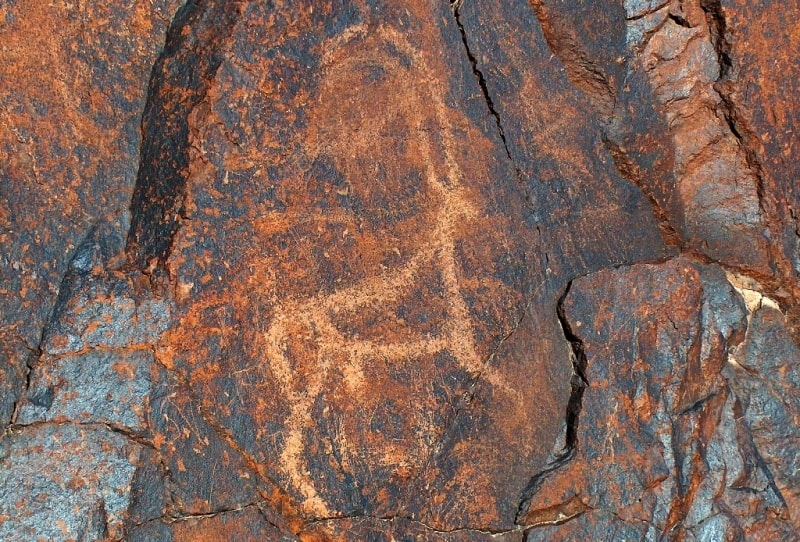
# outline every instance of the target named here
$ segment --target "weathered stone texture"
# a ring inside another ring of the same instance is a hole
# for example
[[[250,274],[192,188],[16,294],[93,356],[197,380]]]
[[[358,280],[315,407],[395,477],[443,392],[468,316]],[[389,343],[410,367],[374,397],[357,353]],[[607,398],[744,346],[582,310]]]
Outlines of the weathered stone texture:
[[[742,404],[733,390],[740,386],[754,386],[751,375],[741,375],[731,383],[724,376],[729,347],[740,344],[746,332],[759,333],[758,328],[748,327],[744,303],[719,268],[700,266],[678,258],[667,264],[600,272],[573,282],[562,311],[586,358],[583,373],[587,383],[583,396],[579,433],[571,456],[535,482],[528,509],[519,519],[522,524],[547,524],[586,513],[597,516],[576,530],[572,525],[531,530],[530,540],[567,539],[582,531],[587,539],[602,539],[609,528],[636,533],[636,538],[648,540],[708,540],[743,539],[748,540],[787,539],[794,533],[785,491],[775,487],[782,471],[763,465],[758,441],[786,438],[784,427],[797,427],[794,421],[768,428],[753,423],[759,406]]]
[[[212,425],[219,425],[265,479],[278,481],[298,516],[312,519],[361,513],[378,516],[405,514],[438,528],[512,528],[521,493],[543,463],[560,428],[569,393],[570,354],[553,309],[568,277],[614,263],[663,256],[660,238],[645,198],[614,170],[611,156],[590,136],[576,142],[565,137],[584,124],[586,110],[561,73],[527,67],[517,100],[553,93],[550,108],[526,110],[516,130],[498,133],[498,112],[489,108],[468,55],[444,64],[446,52],[463,47],[462,29],[445,6],[407,4],[401,9],[356,4],[313,9],[311,3],[280,12],[263,6],[208,3],[182,13],[155,73],[152,98],[145,115],[144,161],[134,199],[130,251],[135,264],[174,276],[179,312],[161,350],[163,362],[183,375]],[[563,128],[536,140],[554,108],[574,104],[575,115],[562,118]],[[193,69],[187,90],[173,88],[197,53],[196,42],[210,62]],[[587,198],[592,181],[605,189]],[[545,59],[545,42],[539,35],[538,56]],[[530,150],[516,158],[506,146]],[[581,163],[568,162],[556,152],[568,153]],[[554,169],[535,171],[547,159]],[[289,24],[294,31],[278,39]]]
[[[0,538],[11,540],[478,540],[795,540],[800,534],[800,354],[796,96],[800,4],[722,0],[524,0],[284,2],[166,1],[117,4],[7,2],[0,10],[0,89],[0,238],[4,251],[0,266],[0,418],[8,428],[0,441]]]
[[[82,242],[99,232],[96,248],[110,257],[122,250],[129,219],[127,211],[136,177],[140,143],[139,126],[152,65],[163,45],[164,33],[180,0],[101,2],[46,2],[14,0],[0,6],[0,220],[0,424],[8,425],[15,401],[24,386],[28,363],[35,361],[43,328],[55,305],[64,274]]]
[[[0,503],[0,537],[7,541],[48,540],[100,540],[106,538],[119,539],[124,532],[124,525],[130,500],[130,485],[139,457],[141,446],[101,425],[83,427],[71,424],[57,425],[46,424],[25,428],[23,432],[11,431],[0,444],[0,493],[3,497]]]

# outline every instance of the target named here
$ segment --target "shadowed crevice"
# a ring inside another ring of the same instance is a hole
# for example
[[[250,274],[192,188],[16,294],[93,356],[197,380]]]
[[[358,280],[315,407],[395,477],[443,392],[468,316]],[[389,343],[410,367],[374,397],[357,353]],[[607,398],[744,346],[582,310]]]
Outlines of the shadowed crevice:
[[[571,453],[576,448],[578,441],[578,427],[579,417],[582,407],[582,401],[585,389],[589,385],[586,377],[587,359],[582,339],[575,333],[570,324],[565,313],[564,302],[572,287],[571,280],[557,304],[557,315],[566,340],[569,342],[572,352],[571,358],[573,367],[573,373],[571,379],[571,394],[567,405],[566,422],[566,449]]]
[[[556,313],[565,338],[571,349],[571,358],[573,371],[570,381],[571,390],[565,414],[564,445],[562,450],[552,455],[545,469],[535,475],[530,481],[523,492],[515,521],[519,524],[524,523],[524,519],[532,502],[542,483],[552,472],[558,470],[575,457],[579,440],[578,435],[579,418],[581,412],[584,393],[588,385],[588,381],[586,377],[587,361],[583,341],[575,332],[569,322],[565,311],[564,302],[572,287],[573,281],[569,281],[563,295],[558,299]]]
[[[154,66],[149,85],[147,99],[142,121],[142,140],[139,169],[131,203],[131,221],[126,250],[129,262],[134,268],[145,271],[166,267],[175,235],[186,215],[184,204],[190,159],[190,113],[204,100],[210,84],[223,60],[223,48],[240,14],[241,2],[202,2],[191,0],[178,11],[168,32],[165,47]]]
[[[764,201],[763,170],[754,149],[757,144],[757,137],[751,131],[746,129],[732,99],[731,90],[729,83],[732,79],[733,63],[731,55],[731,45],[728,39],[727,23],[720,0],[700,0],[701,7],[706,17],[710,38],[716,54],[719,72],[715,87],[721,98],[720,112],[725,120],[731,133],[735,137],[745,154],[747,166],[755,176],[757,193],[760,207],[764,212]]]
[[[501,118],[496,109],[483,72],[478,67],[478,61],[471,50],[465,29],[460,19],[460,9],[462,4],[462,0],[456,0],[451,2],[454,18],[459,31],[462,43],[470,64],[473,74],[477,80],[489,112],[494,120],[500,138],[509,161],[513,165],[518,183],[523,184],[523,174],[513,157],[509,148]]]

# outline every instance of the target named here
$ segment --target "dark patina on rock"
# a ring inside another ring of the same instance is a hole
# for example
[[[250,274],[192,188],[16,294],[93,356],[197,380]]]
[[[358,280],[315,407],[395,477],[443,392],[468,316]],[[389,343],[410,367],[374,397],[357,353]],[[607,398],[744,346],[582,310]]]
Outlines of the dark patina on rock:
[[[446,51],[463,46],[462,28],[446,7],[410,4],[401,9],[355,4],[348,9],[298,4],[288,11],[253,5],[212,2],[183,10],[155,72],[145,122],[143,165],[134,199],[129,255],[145,271],[163,268],[170,274],[179,309],[158,353],[162,362],[182,375],[211,425],[218,426],[264,480],[281,487],[275,506],[292,508],[299,521],[357,514],[382,517],[405,514],[438,528],[511,529],[523,490],[543,464],[561,427],[570,391],[571,354],[553,309],[570,277],[608,264],[663,255],[658,229],[642,194],[615,172],[610,155],[590,137],[572,142],[565,127],[585,124],[576,95],[566,101],[577,111],[544,139],[535,137],[552,119],[550,110],[530,109],[515,130],[497,133],[498,112],[487,107],[480,73],[466,55],[445,64]],[[555,70],[539,73],[519,60],[526,94],[568,92],[568,80]],[[559,164],[558,147],[583,162],[536,173],[537,160]],[[587,197],[593,183],[602,183],[601,198]],[[572,216],[595,216],[594,222],[569,223]],[[510,147],[530,149],[516,163]],[[546,45],[539,35],[538,54],[544,59]]]
[[[0,79],[25,83],[2,89],[0,239],[3,245],[0,321],[0,416],[9,427],[0,440],[0,530],[3,540],[141,540],[794,540],[799,533],[797,285],[796,96],[776,89],[793,88],[797,1],[776,8],[770,2],[527,0],[389,3],[376,0],[331,3],[192,0],[103,6],[90,2],[41,5],[16,0],[0,8],[0,28],[8,31],[0,56],[9,67]]]

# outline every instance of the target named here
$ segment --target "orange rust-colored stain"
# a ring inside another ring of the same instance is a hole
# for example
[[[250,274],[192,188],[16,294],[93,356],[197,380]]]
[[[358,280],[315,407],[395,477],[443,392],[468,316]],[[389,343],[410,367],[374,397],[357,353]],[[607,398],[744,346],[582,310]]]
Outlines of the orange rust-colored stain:
[[[301,501],[307,514],[326,515],[329,508],[309,470],[307,455],[318,445],[309,442],[311,410],[322,399],[337,427],[335,445],[345,467],[354,470],[365,453],[381,469],[389,469],[397,482],[413,478],[444,431],[437,411],[452,408],[433,396],[430,381],[444,378],[442,371],[471,376],[481,373],[499,394],[516,395],[512,382],[484,363],[489,355],[488,344],[476,344],[474,327],[486,325],[475,320],[465,299],[479,291],[503,327],[480,331],[499,335],[512,327],[511,315],[504,310],[522,297],[492,277],[491,257],[513,243],[501,221],[494,232],[480,187],[487,175],[479,157],[492,147],[474,134],[470,159],[450,126],[469,124],[441,99],[446,87],[440,62],[430,52],[410,45],[402,33],[387,26],[375,29],[356,25],[328,43],[323,54],[320,89],[309,99],[309,129],[302,144],[309,159],[328,159],[345,180],[345,186],[324,187],[325,179],[310,179],[302,173],[284,180],[278,189],[286,208],[279,211],[259,210],[249,225],[254,237],[241,247],[243,254],[216,294],[218,277],[209,271],[186,280],[196,286],[181,293],[186,304],[180,325],[169,332],[164,342],[186,357],[191,380],[201,389],[215,389],[220,378],[232,379],[247,411],[260,426],[275,422],[275,412],[286,411],[274,465],[269,466]],[[188,207],[195,218],[180,230],[170,265],[178,274],[196,240],[207,235],[198,215],[209,221],[217,215],[200,208],[190,190]],[[228,374],[230,360],[216,360],[202,345],[213,342],[220,350],[233,345],[235,335],[252,362]],[[380,396],[371,391],[377,386],[404,419],[404,429],[369,428],[369,421],[387,416]],[[190,120],[196,147],[203,150],[216,109],[206,106]],[[190,171],[190,186],[202,187],[215,172],[201,165]],[[366,208],[358,212],[336,208],[341,197],[365,202]],[[475,251],[466,270],[458,251],[465,246]],[[224,155],[229,166],[243,159],[239,150]],[[449,367],[435,368],[436,356],[449,356]],[[377,76],[371,85],[354,86],[351,81]],[[213,262],[201,256],[194,261],[202,269]],[[382,113],[377,119],[364,113],[376,107]],[[219,191],[202,189],[213,199],[220,197]],[[220,415],[231,411],[224,406],[212,407]],[[456,400],[459,384],[455,388],[445,400]],[[490,241],[490,245],[469,244],[475,239]],[[211,90],[206,100],[213,103],[217,90]],[[274,440],[265,440],[265,449],[274,449]],[[266,182],[258,173],[250,182]],[[392,373],[408,373],[400,382]]]

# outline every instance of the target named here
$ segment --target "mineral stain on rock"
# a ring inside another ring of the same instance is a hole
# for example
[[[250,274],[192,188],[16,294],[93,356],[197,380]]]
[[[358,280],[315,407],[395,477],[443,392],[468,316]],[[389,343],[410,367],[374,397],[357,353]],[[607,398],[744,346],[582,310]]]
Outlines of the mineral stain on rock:
[[[260,86],[287,85],[281,102],[255,99],[239,102],[238,118],[250,116],[249,107],[265,106],[297,127],[284,145],[297,150],[289,157],[256,143],[259,135],[244,132],[235,144],[221,131],[230,117],[230,97],[240,92],[235,61],[221,65],[202,116],[193,114],[195,147],[206,150],[196,174],[189,171],[185,205],[192,218],[177,232],[167,264],[179,283],[194,285],[181,302],[180,324],[166,334],[172,364],[185,373],[205,411],[225,429],[244,411],[255,424],[247,440],[232,432],[230,437],[266,479],[277,480],[301,515],[313,519],[357,513],[383,514],[402,510],[419,476],[440,476],[430,459],[439,452],[462,397],[478,379],[491,387],[510,417],[518,409],[531,409],[526,390],[491,363],[500,344],[518,325],[541,270],[523,268],[524,241],[504,209],[524,206],[524,194],[513,177],[493,183],[487,165],[504,159],[498,145],[477,132],[456,137],[453,126],[468,126],[470,120],[444,102],[450,83],[447,69],[431,51],[444,51],[441,35],[426,21],[428,6],[404,8],[405,24],[417,26],[424,47],[410,45],[401,30],[383,23],[373,15],[348,13],[352,22],[331,36],[322,34],[327,19],[337,20],[343,14],[306,11],[297,6],[298,25],[308,25],[301,42],[277,43],[269,61],[285,81],[264,80]],[[213,197],[228,180],[248,175],[237,200]],[[561,411],[557,394],[539,393],[540,407]],[[206,235],[223,225],[237,241],[229,245]],[[256,8],[243,11],[236,28],[265,18]],[[251,35],[233,30],[234,48],[250,48]],[[557,358],[539,370],[556,373],[569,367]],[[467,479],[470,463],[440,475]],[[527,444],[530,460],[544,454],[544,447]],[[544,430],[553,436],[559,427],[555,415]],[[306,104],[300,117],[288,107],[301,100]],[[306,66],[293,64],[291,54],[302,56]],[[473,513],[492,514],[484,505]],[[256,164],[241,172],[242,162]]]
[[[93,97],[77,96],[73,119],[93,119],[104,128],[95,157],[76,147],[79,166],[64,169],[38,151],[64,146],[56,135],[39,135],[27,170],[17,145],[32,142],[25,127],[57,113],[45,106],[57,93],[24,87],[2,103],[9,161],[0,213],[2,242],[10,242],[2,267],[19,271],[1,292],[3,349],[9,361],[0,373],[9,427],[0,440],[0,531],[4,540],[790,540],[798,536],[797,195],[792,183],[793,122],[798,108],[791,94],[775,93],[792,70],[776,71],[785,54],[797,55],[791,18],[775,20],[767,2],[619,2],[493,0],[447,3],[190,1],[181,6],[131,4],[136,21],[158,21],[128,34],[109,59],[88,39],[83,54],[66,48],[94,73],[101,68],[135,66],[114,98],[117,116],[100,115]],[[13,47],[0,52],[17,74],[33,51],[17,34],[46,15],[21,1],[0,8]],[[13,188],[14,179],[38,183],[47,194],[83,194],[49,220],[21,220],[37,210],[26,188]],[[131,15],[87,3],[78,36]],[[142,117],[137,170],[138,133],[127,120],[124,150],[104,144],[122,120]],[[110,159],[130,183],[112,190],[94,172]],[[167,43],[149,56],[135,44],[164,34]],[[32,258],[25,236],[40,236]],[[28,273],[45,278],[34,289]]]

